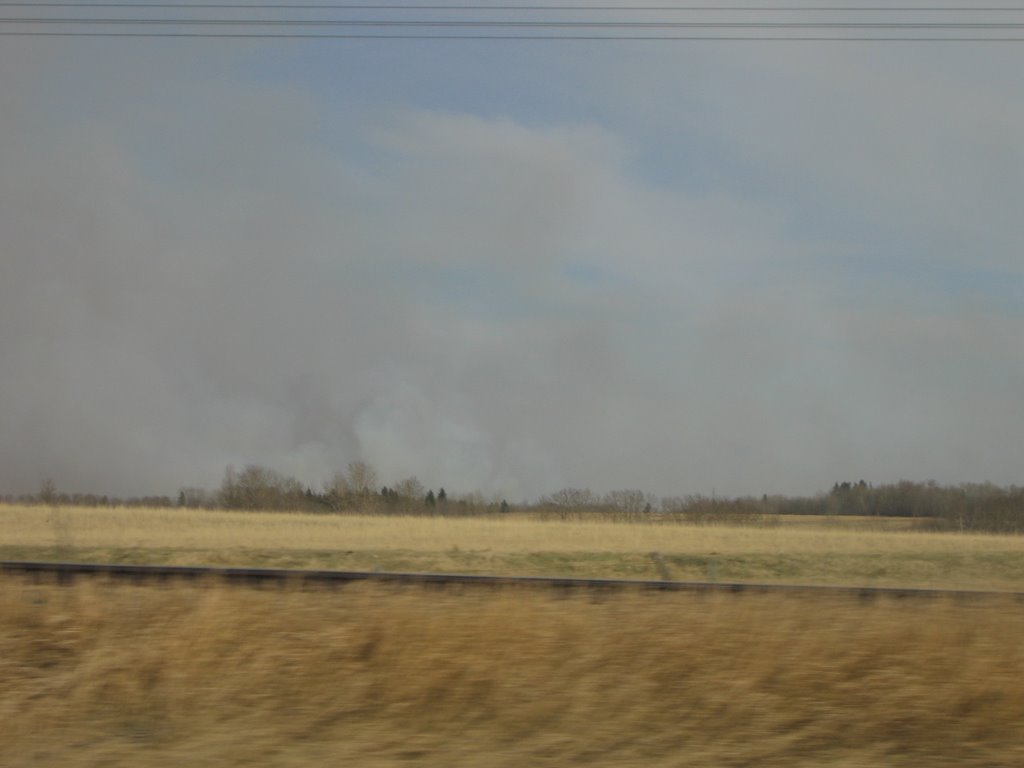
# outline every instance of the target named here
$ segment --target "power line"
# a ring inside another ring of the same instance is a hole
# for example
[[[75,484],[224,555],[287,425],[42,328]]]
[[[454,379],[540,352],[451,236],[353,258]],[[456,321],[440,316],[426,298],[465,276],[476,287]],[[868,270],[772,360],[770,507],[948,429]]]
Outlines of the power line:
[[[556,6],[538,5],[400,5],[378,4],[290,4],[268,3],[156,3],[134,2],[44,2],[0,2],[0,7],[179,9],[331,10],[428,11],[455,11],[459,10],[488,11],[572,12],[577,11],[654,12],[751,12],[780,13],[784,12],[845,13],[863,12],[868,13],[896,12],[901,13],[975,12],[992,13],[1024,13],[1024,6],[1006,7],[936,6],[863,6],[821,7],[805,5],[799,6],[635,6],[589,5]]]
[[[457,35],[433,34],[410,34],[406,35],[362,33],[344,34],[260,33],[141,32],[27,31],[0,31],[0,37],[84,37],[107,38],[192,38],[227,39],[360,40],[429,40],[592,41],[717,41],[740,42],[747,41],[776,42],[896,42],[903,43],[922,42],[1009,43],[1024,42],[1024,37],[952,36],[933,37],[917,36],[813,36],[713,35],[520,35],[473,34]]]
[[[804,29],[845,29],[882,30],[943,29],[951,30],[970,29],[1008,30],[1024,28],[1024,22],[720,22],[716,21],[668,22],[605,21],[485,20],[387,20],[339,19],[317,20],[277,19],[217,19],[171,18],[151,19],[129,18],[32,18],[0,17],[0,24],[15,24],[175,26],[218,26],[343,27],[462,28],[544,28],[577,29],[775,29],[797,30]]]
[[[77,15],[73,16],[0,16],[0,35],[30,37],[167,37],[281,39],[367,39],[652,40],[723,40],[949,42],[1020,42],[1017,35],[997,35],[1024,29],[1024,21],[970,20],[929,21],[927,14],[936,12],[987,13],[1024,12],[1024,7],[847,6],[824,8],[809,6],[646,6],[639,8],[625,6],[429,5],[238,3],[52,2],[45,0],[36,3],[0,1],[0,8],[129,9],[136,11],[158,9],[278,11],[331,10],[415,11],[427,18],[314,18],[287,16],[218,18],[190,15],[186,17]],[[640,11],[743,12],[748,19],[702,17],[693,20],[580,18],[545,19],[534,14],[538,11]],[[821,11],[855,13],[901,12],[914,20],[793,20],[764,18],[763,13],[816,13]],[[494,19],[480,18],[476,11],[514,11],[517,18]],[[429,11],[474,11],[468,18],[430,17]],[[295,32],[299,27],[325,30],[321,32]],[[212,31],[194,32],[189,27],[207,27]],[[31,28],[37,26],[50,26],[46,31]],[[408,30],[400,35],[391,29]],[[273,31],[250,31],[254,27]],[[115,28],[138,27],[129,31]],[[927,34],[946,31],[946,35]]]

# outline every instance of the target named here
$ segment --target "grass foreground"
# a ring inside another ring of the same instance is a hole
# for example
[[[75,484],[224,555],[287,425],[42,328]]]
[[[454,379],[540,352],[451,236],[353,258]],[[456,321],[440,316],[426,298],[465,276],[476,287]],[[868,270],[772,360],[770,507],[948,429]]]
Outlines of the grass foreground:
[[[591,598],[512,589],[490,592],[352,585],[337,591],[250,590],[221,586],[32,585],[8,578],[0,595],[0,765],[27,766],[327,765],[392,766],[711,766],[987,766],[1024,764],[1024,613],[1009,597],[955,603],[942,599],[863,601],[843,596],[707,595],[620,593]]]

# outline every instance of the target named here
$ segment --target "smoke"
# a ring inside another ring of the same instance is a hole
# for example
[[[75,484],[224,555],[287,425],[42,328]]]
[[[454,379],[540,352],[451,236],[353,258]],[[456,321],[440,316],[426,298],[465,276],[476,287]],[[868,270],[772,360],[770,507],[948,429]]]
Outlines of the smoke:
[[[958,201],[985,195],[985,178],[958,159],[965,192],[942,173],[921,183],[915,173],[973,136],[975,122],[958,119],[901,156],[912,168],[889,183],[876,172],[893,147],[870,119],[836,128],[836,142],[795,130],[789,112],[808,108],[793,79],[817,99],[831,80],[784,57],[764,67],[739,57],[713,81],[737,90],[679,90],[679,103],[704,108],[683,116],[674,104],[642,102],[652,94],[597,89],[602,63],[581,83],[605,114],[544,120],[445,107],[453,99],[417,109],[405,103],[349,107],[315,89],[237,75],[238,57],[196,49],[194,57],[129,48],[108,56],[75,45],[62,54],[13,40],[0,54],[0,491],[31,492],[48,476],[62,489],[115,494],[174,493],[179,486],[216,486],[227,464],[261,463],[316,487],[354,459],[371,463],[388,484],[415,473],[427,486],[524,498],[566,486],[641,487],[659,494],[810,492],[844,478],[1014,481],[1024,379],[1020,317],[1019,235],[1008,225],[1005,198],[988,219],[958,228],[946,220],[917,240],[903,232],[888,241],[853,220],[879,221],[895,232],[901,214],[920,228],[930,212],[949,219]],[[986,272],[954,247],[923,261],[919,249],[952,227],[962,239],[984,230]],[[852,120],[874,102],[863,85],[871,73],[847,61],[836,81],[853,104],[837,120]],[[742,76],[752,70],[785,100],[742,115]],[[941,93],[929,91],[922,118],[905,111],[898,141],[913,144],[915,126],[931,120]],[[987,115],[1005,91],[972,93],[958,81],[950,90]],[[672,172],[656,181],[648,172],[650,145],[674,154]],[[711,161],[680,149],[689,140],[722,157],[717,183],[709,180]],[[765,195],[753,167],[786,181],[778,196]],[[809,202],[794,179],[834,195]],[[911,258],[884,251],[885,242],[914,245]],[[999,170],[994,190],[1015,190],[1013,179]],[[674,69],[645,58],[652,79]],[[1020,94],[1000,114],[1016,124]],[[1005,120],[977,135],[995,141]],[[1021,153],[998,143],[1015,163]],[[823,209],[829,221],[808,224]]]
[[[142,111],[147,128],[139,133],[134,105],[53,130],[61,141],[37,137],[24,111],[41,108],[26,96],[3,115],[1,214],[4,239],[1,485],[13,491],[33,490],[44,476],[75,490],[122,493],[170,492],[182,484],[216,484],[226,464],[263,463],[317,486],[353,458],[369,461],[388,479],[418,474],[427,482],[468,490],[527,494],[557,474],[528,430],[510,426],[500,401],[533,394],[508,392],[524,379],[518,367],[542,365],[558,351],[540,328],[521,338],[515,324],[544,296],[556,250],[573,235],[561,230],[558,204],[567,188],[583,182],[601,148],[600,132],[587,128],[532,132],[509,123],[486,124],[470,117],[405,113],[360,128],[365,154],[352,157],[309,145],[306,138],[332,117],[296,107],[290,94],[213,94],[209,85],[177,86],[206,111],[199,129],[166,105]],[[475,156],[453,168],[457,146],[477,135]]]

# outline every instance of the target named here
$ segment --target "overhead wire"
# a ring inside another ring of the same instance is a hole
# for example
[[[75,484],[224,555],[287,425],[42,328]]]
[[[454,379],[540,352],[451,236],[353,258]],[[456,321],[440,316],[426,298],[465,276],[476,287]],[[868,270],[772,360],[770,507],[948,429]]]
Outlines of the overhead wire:
[[[712,40],[731,41],[754,40],[853,42],[1021,42],[1024,20],[969,19],[935,20],[934,13],[1022,13],[1024,7],[906,6],[842,6],[820,7],[808,5],[750,6],[665,5],[636,7],[607,5],[551,6],[527,5],[426,5],[231,3],[60,2],[45,0],[36,3],[0,1],[0,7],[11,8],[98,10],[103,9],[128,9],[144,15],[108,16],[104,14],[0,16],[0,36],[71,37],[161,37],[291,39],[554,40]],[[653,11],[703,14],[690,19],[544,18],[539,12],[584,12],[592,13]],[[334,18],[294,16],[298,11],[400,12],[400,18],[366,18],[359,15]],[[194,13],[213,10],[249,11],[238,18],[213,17]],[[187,16],[146,16],[143,11],[172,9],[193,12]],[[850,19],[849,14],[880,14],[903,13],[899,19]],[[809,14],[841,12],[848,16],[840,20],[807,20]],[[480,18],[481,11],[503,12],[512,18]],[[452,18],[446,14],[457,11],[472,15]],[[273,10],[278,15],[256,16],[251,15]],[[778,15],[801,13],[801,20]],[[408,12],[416,12],[421,18],[408,18]],[[298,28],[318,30],[314,32],[297,32]],[[708,18],[709,13],[731,15]]]
[[[703,22],[567,21],[502,20],[498,21],[474,20],[398,20],[364,19],[300,20],[292,19],[191,19],[171,18],[155,19],[121,18],[18,18],[0,17],[0,24],[50,24],[165,26],[234,26],[327,27],[344,26],[355,27],[466,28],[554,28],[577,29],[860,29],[1024,29],[1024,22],[764,22]]]
[[[270,3],[158,3],[136,2],[54,2],[43,0],[39,2],[0,2],[0,7],[106,8],[203,9],[322,10],[359,10],[404,11],[408,10],[539,11],[571,12],[576,11],[608,11],[631,12],[637,11],[682,12],[802,12],[829,13],[878,12],[925,13],[948,12],[1024,12],[1024,6],[988,6],[984,7],[964,6],[823,6],[804,5],[792,6],[765,6],[681,5],[641,6],[606,5],[549,5],[453,4],[441,5],[419,4],[298,4]]]
[[[906,43],[972,42],[983,43],[1024,43],[1024,37],[1003,37],[847,36],[828,36],[688,35],[652,35],[638,36],[616,35],[482,35],[474,34],[460,35],[426,34],[397,35],[393,34],[294,34],[154,32],[14,32],[0,30],[0,37],[84,37],[107,38],[196,38],[273,40],[403,40],[480,41],[622,41],[631,42],[656,41],[783,42],[883,42]]]

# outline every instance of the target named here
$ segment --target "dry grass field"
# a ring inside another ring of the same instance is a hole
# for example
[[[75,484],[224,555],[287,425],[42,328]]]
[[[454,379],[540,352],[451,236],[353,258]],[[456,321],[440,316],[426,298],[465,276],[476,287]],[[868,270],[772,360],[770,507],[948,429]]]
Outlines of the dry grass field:
[[[1009,597],[960,602],[807,596],[619,593],[598,598],[525,590],[463,592],[353,585],[338,591],[249,590],[219,586],[40,586],[8,578],[0,591],[0,766],[43,766],[390,766],[672,766],[994,767],[1024,764],[1024,609]]]
[[[493,517],[451,517],[293,514],[134,508],[58,508],[0,505],[0,558],[182,564],[560,575],[659,579],[661,572],[649,554],[658,551],[672,578],[700,580],[907,586],[1024,590],[1024,536],[941,533],[897,529],[907,521],[795,518],[768,527],[712,526],[584,520],[542,521],[521,516]]]
[[[215,585],[124,586],[96,582],[61,588],[6,578],[0,582],[0,766],[326,765],[536,766],[1024,766],[1024,604],[1009,597],[961,601],[816,595],[558,594],[522,589],[461,591],[355,584],[336,591],[252,590]],[[612,576],[659,578],[650,552],[655,551],[675,578],[1024,589],[1024,537],[925,533],[877,520],[786,520],[769,528],[540,520],[514,516],[483,518],[332,516],[163,509],[0,507],[0,558],[45,559]]]

